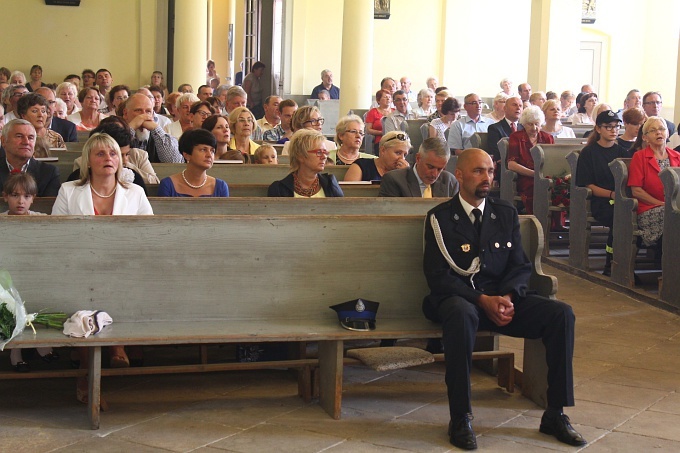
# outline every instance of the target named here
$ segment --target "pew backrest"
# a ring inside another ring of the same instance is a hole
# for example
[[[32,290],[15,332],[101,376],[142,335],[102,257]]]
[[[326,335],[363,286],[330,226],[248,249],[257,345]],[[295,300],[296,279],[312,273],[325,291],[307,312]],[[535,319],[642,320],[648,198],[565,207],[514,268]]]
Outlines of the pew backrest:
[[[592,221],[590,202],[592,195],[591,188],[576,186],[578,159],[580,154],[580,150],[575,150],[566,155],[566,159],[569,164],[571,173],[569,219],[570,224],[569,241],[569,261],[570,265],[578,269],[585,270],[589,270],[589,262],[588,258],[590,246],[590,237]]]
[[[613,282],[629,288],[634,287],[634,276],[635,256],[637,252],[637,239],[639,235],[638,231],[637,214],[638,200],[632,197],[628,184],[628,170],[631,159],[618,158],[609,163],[609,167],[613,174],[615,181],[614,223],[615,227],[613,241],[614,256],[612,263],[612,271],[611,278]]]
[[[499,171],[500,171],[500,198],[509,202],[515,205],[515,199],[517,195],[516,186],[517,173],[508,169],[507,164],[508,142],[509,144],[508,137],[499,139],[498,143],[498,147],[501,159]]]
[[[664,185],[665,206],[662,248],[663,248],[662,265],[663,272],[667,277],[663,279],[660,294],[662,300],[680,309],[680,277],[680,262],[677,255],[680,250],[680,208],[680,167],[670,167],[661,171],[660,177]]]

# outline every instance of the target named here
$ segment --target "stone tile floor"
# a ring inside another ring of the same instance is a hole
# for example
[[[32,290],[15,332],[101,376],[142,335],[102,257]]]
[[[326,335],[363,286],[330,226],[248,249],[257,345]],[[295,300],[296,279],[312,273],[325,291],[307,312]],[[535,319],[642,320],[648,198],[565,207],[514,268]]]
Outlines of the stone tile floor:
[[[73,379],[0,381],[0,452],[233,452],[445,452],[453,449],[446,436],[448,413],[442,363],[393,372],[379,373],[360,367],[346,367],[342,420],[332,420],[315,403],[305,404],[296,396],[297,386],[294,376],[285,370],[182,375],[115,377],[104,378],[103,388],[111,410],[102,414],[100,431],[89,430],[85,406],[76,402]],[[590,442],[583,450],[595,452],[680,452],[680,317],[646,305],[607,288],[546,266],[544,271],[559,276],[559,297],[573,306],[577,317],[575,359],[576,407],[567,410],[574,425]],[[516,452],[577,451],[537,431],[542,410],[517,392],[510,395],[496,385],[494,378],[476,370],[473,374],[474,425],[480,451]],[[502,348],[516,350],[516,363],[521,363],[521,341],[503,337]],[[5,352],[0,358],[4,368],[9,360]],[[178,354],[181,350],[171,349],[168,354]]]

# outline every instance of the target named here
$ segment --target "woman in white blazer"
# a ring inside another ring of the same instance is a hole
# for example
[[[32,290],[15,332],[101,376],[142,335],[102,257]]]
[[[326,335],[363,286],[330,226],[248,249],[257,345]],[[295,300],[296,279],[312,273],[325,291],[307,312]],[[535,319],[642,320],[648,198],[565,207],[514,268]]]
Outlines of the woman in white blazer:
[[[134,184],[129,184],[121,180],[121,174],[123,170],[121,152],[117,142],[107,134],[99,133],[92,135],[83,147],[81,165],[81,180],[63,183],[53,207],[52,215],[153,215],[152,208],[142,188]]]
[[[153,215],[152,208],[142,188],[135,184],[128,184],[120,179],[124,168],[119,144],[109,135],[104,133],[94,133],[83,146],[80,174],[80,180],[63,183],[60,189],[52,211],[52,215]],[[113,346],[109,348],[110,354],[110,366],[114,368],[129,367],[130,361],[123,346]],[[82,402],[88,402],[88,386],[86,377],[79,377],[77,383],[77,399]],[[88,348],[78,348],[81,368],[88,368]],[[101,409],[106,410],[106,402],[101,398]]]

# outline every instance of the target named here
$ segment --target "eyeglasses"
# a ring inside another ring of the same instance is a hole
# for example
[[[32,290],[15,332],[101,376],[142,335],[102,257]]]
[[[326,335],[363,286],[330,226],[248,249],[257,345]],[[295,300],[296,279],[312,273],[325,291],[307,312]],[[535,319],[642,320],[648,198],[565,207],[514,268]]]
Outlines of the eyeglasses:
[[[662,101],[647,101],[643,103],[645,104],[643,105],[662,105]]]
[[[346,133],[348,133],[356,135],[363,137],[365,136],[365,133],[362,131],[354,129],[350,130],[347,130]]]
[[[12,97],[21,97],[26,94],[28,94],[28,91],[23,91],[25,92],[17,92],[13,93]]]
[[[329,153],[327,150],[323,149],[317,149],[313,150],[308,150],[307,152],[311,154],[315,154],[318,157],[328,157]]]
[[[237,120],[238,122],[243,124],[248,123],[254,123],[253,119],[251,118],[238,118]]]
[[[666,131],[667,129],[663,127],[659,128],[654,128],[650,129],[645,133],[650,134],[657,134],[655,133]]]
[[[408,135],[407,134],[403,134],[399,133],[401,134],[396,134],[396,135],[388,139],[383,143],[385,143],[389,142],[389,141],[397,139],[404,142],[409,139]]]
[[[323,125],[325,121],[325,119],[323,118],[319,118],[317,119],[311,119],[304,122],[302,123],[304,124],[308,124],[308,123],[315,126],[318,125]]]
[[[210,117],[210,112],[199,110],[195,113],[198,114],[203,118],[207,118],[209,115]],[[252,119],[250,119],[250,122],[252,122]],[[241,120],[240,118],[239,121]]]
[[[621,126],[620,125],[620,124],[613,125],[609,124],[610,125],[601,125],[600,127],[608,131],[619,130]]]
[[[483,103],[483,101],[473,101],[471,102],[465,102],[465,104],[470,105],[482,105]]]

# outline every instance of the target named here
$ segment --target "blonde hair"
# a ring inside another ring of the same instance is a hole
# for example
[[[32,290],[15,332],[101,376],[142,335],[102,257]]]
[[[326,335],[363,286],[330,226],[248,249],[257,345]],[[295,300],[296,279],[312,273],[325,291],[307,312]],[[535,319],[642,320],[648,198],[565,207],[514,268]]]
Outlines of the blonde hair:
[[[365,126],[363,120],[357,115],[352,114],[347,116],[341,117],[336,125],[336,130],[335,141],[337,145],[342,145],[342,141],[339,137],[346,132],[349,124],[355,122],[360,124],[360,130],[363,131]]]
[[[260,161],[264,153],[268,151],[274,151],[275,155],[276,154],[276,150],[272,145],[268,144],[264,144],[260,146],[255,150],[254,155],[255,163],[260,163]]]
[[[320,115],[320,110],[315,106],[306,105],[298,108],[293,115],[291,122],[291,129],[294,131],[300,130],[305,128],[304,123],[310,119],[313,112],[317,112]]]
[[[291,173],[296,172],[300,167],[300,161],[304,160],[308,158],[308,154],[307,152],[315,147],[317,143],[322,143],[325,141],[325,137],[321,132],[311,129],[300,129],[294,133],[290,141],[289,150]]]
[[[82,151],[80,171],[80,179],[76,184],[80,186],[87,184],[90,180],[90,154],[93,149],[100,147],[113,149],[116,153],[119,159],[119,163],[116,172],[116,182],[127,189],[127,183],[121,180],[121,176],[123,165],[123,161],[120,148],[117,142],[109,135],[105,133],[93,133],[84,145]]]
[[[238,107],[232,110],[228,116],[228,120],[229,126],[232,132],[232,137],[236,130],[236,124],[240,115],[245,112],[249,113],[253,121],[252,130],[254,133],[256,126],[256,120],[254,116],[250,110],[246,107]]]

